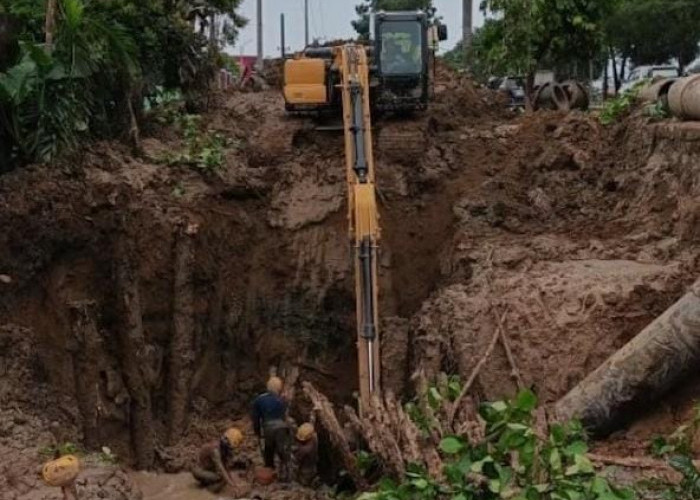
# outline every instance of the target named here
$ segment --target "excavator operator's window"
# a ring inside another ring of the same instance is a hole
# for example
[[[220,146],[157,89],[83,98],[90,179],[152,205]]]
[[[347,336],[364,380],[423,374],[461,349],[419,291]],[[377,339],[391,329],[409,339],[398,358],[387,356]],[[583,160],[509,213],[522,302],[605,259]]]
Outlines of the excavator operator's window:
[[[421,23],[409,21],[393,21],[382,24],[380,28],[382,45],[381,56],[381,74],[396,75],[413,75],[422,73],[422,56]]]

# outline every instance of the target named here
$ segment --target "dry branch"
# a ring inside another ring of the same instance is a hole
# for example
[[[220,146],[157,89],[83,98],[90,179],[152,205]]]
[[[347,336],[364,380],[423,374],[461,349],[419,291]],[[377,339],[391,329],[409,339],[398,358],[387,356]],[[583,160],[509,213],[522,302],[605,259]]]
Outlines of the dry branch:
[[[494,332],[494,334],[484,354],[475,367],[462,388],[459,395],[449,409],[447,419],[447,427],[452,429],[456,413],[463,399],[467,394],[471,388],[481,370],[488,360],[492,353],[500,337],[501,324],[505,319],[507,313],[507,309],[501,317],[499,323]]]
[[[499,335],[512,371],[512,374],[515,379],[519,389],[523,389],[525,386],[520,372],[515,361],[504,324],[505,322],[506,313],[499,317],[494,307],[492,310],[498,326]]]

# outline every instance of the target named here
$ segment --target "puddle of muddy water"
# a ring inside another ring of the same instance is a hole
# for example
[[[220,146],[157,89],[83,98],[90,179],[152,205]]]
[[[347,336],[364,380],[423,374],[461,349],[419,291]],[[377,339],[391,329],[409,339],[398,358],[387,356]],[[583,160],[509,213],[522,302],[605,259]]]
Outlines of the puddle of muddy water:
[[[212,494],[205,489],[198,488],[191,474],[187,473],[173,474],[158,474],[146,472],[133,472],[131,477],[143,494],[143,500],[215,500],[220,497]]]

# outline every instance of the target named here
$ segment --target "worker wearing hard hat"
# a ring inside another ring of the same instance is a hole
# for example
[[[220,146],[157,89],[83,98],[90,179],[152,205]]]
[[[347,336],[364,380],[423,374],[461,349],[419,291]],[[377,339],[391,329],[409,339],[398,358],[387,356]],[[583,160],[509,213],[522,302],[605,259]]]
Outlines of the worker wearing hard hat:
[[[75,500],[79,500],[75,483],[80,471],[80,463],[76,456],[70,455],[60,456],[58,452],[55,459],[45,464],[42,469],[42,479],[46,485],[56,487],[60,487],[62,491],[64,500],[69,500],[71,494]]]
[[[314,425],[315,421],[315,415],[313,415],[310,422],[302,424],[298,429],[296,435],[294,451],[294,459],[296,466],[296,471],[297,481],[303,486],[309,487],[313,486],[317,476],[318,454],[318,439]]]
[[[275,469],[275,457],[279,458],[279,478],[283,481],[289,480],[289,472],[290,452],[289,447],[290,429],[286,421],[287,403],[282,396],[283,382],[279,377],[271,377],[267,383],[267,391],[256,398],[253,404],[252,415],[254,434],[263,440],[263,457],[266,468]]]
[[[239,449],[243,441],[243,435],[239,429],[235,428],[229,428],[219,440],[211,442],[203,446],[200,451],[198,465],[192,470],[192,474],[202,487],[205,487],[214,493],[218,493],[227,485],[231,486],[237,494],[241,486],[228,471],[227,465],[233,458],[234,450]]]

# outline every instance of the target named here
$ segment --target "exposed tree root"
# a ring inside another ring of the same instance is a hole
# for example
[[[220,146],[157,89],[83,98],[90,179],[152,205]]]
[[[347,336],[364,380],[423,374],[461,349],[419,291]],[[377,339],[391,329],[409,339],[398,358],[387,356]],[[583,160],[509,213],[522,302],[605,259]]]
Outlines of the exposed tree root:
[[[120,342],[122,368],[131,401],[131,413],[130,418],[131,438],[137,465],[142,470],[153,466],[155,441],[152,412],[151,388],[153,375],[150,371],[149,356],[150,350],[147,346],[143,329],[141,303],[137,275],[133,267],[125,237],[120,237],[117,242],[115,259],[116,265],[115,273],[119,307],[121,315]]]
[[[417,426],[406,414],[402,406],[392,393],[387,392],[383,400],[377,397],[373,398],[371,407],[365,410],[360,418],[352,408],[346,407],[345,413],[354,429],[361,434],[372,452],[379,457],[389,473],[395,477],[404,477],[407,464],[424,464],[432,476],[441,478],[442,470],[442,462],[432,439],[423,437]]]
[[[446,424],[448,428],[452,429],[457,412],[464,398],[468,393],[484,365],[485,365],[493,352],[498,341],[501,336],[501,331],[503,322],[508,311],[504,311],[496,328],[493,336],[484,354],[472,371],[472,372],[462,388],[460,393],[448,411],[447,420]]]
[[[93,301],[69,303],[71,318],[73,338],[75,342],[74,355],[75,385],[76,396],[82,419],[83,436],[86,449],[95,450],[100,444],[100,429],[99,422],[101,410],[101,401],[99,383],[99,361],[101,357],[102,346],[97,324],[97,304]]]
[[[174,444],[178,441],[185,426],[190,389],[194,370],[195,351],[194,344],[194,301],[193,280],[192,276],[194,259],[193,238],[197,231],[197,226],[183,224],[178,230],[176,237],[173,301],[173,334],[169,354],[170,406],[169,439],[170,443]]]
[[[358,488],[362,489],[367,485],[358,467],[356,458],[352,451],[346,435],[337,418],[331,402],[322,394],[309,382],[303,382],[303,391],[317,410],[317,415],[318,421],[327,432],[332,446],[339,453],[345,469],[353,480]]]

